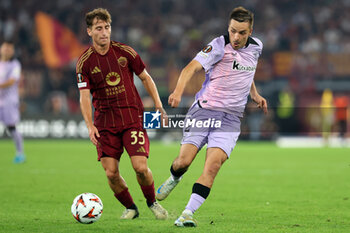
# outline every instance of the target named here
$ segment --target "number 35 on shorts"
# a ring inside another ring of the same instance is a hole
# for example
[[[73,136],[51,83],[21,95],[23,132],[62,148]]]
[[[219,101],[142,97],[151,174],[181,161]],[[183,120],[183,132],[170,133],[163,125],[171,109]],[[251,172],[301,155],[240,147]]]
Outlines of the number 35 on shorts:
[[[144,132],[140,131],[131,131],[131,136],[132,142],[131,140],[131,145],[134,145],[138,143],[140,145],[144,145],[145,143],[145,139]]]
[[[130,129],[124,134],[124,138],[123,143],[129,155],[140,155],[148,157],[149,151],[149,139],[146,131],[142,129]]]

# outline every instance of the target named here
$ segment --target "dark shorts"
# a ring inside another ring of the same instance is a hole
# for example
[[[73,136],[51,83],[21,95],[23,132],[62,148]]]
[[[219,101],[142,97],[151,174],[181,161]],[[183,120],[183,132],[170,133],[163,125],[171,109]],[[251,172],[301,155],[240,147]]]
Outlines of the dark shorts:
[[[129,156],[144,156],[148,158],[149,154],[149,139],[146,130],[141,127],[133,127],[118,132],[114,132],[107,129],[99,130],[100,138],[98,138],[98,145],[96,146],[98,154],[98,161],[100,161],[101,157],[111,157],[120,160],[121,155],[122,155],[125,148]]]

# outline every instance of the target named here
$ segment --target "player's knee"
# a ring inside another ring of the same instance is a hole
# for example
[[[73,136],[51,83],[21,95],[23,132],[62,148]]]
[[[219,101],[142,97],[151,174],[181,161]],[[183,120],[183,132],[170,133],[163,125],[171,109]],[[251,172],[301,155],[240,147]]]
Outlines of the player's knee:
[[[107,169],[105,170],[107,178],[113,183],[119,182],[118,181],[118,180],[120,176],[118,172],[116,171],[111,170]]]
[[[137,176],[142,177],[146,176],[147,172],[148,172],[148,168],[147,165],[143,164],[139,164],[135,166],[134,167],[134,171],[136,172]]]
[[[184,157],[179,157],[174,161],[173,166],[175,170],[181,170],[186,169],[190,166],[191,162],[191,160]]]

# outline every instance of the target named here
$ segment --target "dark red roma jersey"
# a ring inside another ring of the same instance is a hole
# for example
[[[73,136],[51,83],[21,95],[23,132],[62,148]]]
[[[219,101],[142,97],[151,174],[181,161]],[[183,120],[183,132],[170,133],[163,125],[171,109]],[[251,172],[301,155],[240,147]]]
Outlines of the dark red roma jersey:
[[[95,109],[94,116],[94,125],[98,128],[110,128],[123,129],[138,125],[142,125],[143,105],[134,83],[133,73],[139,75],[146,68],[139,55],[129,46],[115,41],[111,41],[110,50],[104,55],[99,55],[93,47],[88,48],[80,57],[76,66],[76,71],[78,86],[80,90],[85,89],[89,89],[92,96],[92,102]]]

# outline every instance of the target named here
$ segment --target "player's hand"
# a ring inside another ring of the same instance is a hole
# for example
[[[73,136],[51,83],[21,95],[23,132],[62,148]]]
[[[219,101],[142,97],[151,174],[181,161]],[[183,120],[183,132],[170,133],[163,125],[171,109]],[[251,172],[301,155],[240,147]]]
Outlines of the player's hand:
[[[178,107],[178,106],[181,101],[181,95],[178,94],[174,92],[171,94],[170,95],[168,99],[168,103],[171,107],[175,108]]]
[[[265,115],[268,113],[267,104],[267,103],[266,99],[261,96],[258,93],[253,100],[256,104],[257,102],[257,106],[262,109]]]
[[[88,127],[89,136],[92,143],[96,146],[98,142],[97,138],[101,137],[100,136],[100,135],[97,129],[93,124],[92,126]]]

